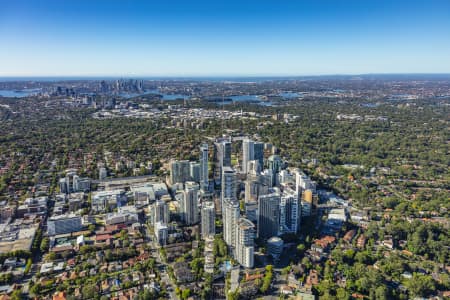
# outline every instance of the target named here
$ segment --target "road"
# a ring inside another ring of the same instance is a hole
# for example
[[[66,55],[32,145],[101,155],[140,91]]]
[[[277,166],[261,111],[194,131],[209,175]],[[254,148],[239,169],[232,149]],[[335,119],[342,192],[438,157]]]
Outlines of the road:
[[[148,227],[145,227],[145,232],[147,241],[151,247],[152,249],[152,253],[155,258],[157,267],[160,272],[161,280],[162,282],[166,283],[166,289],[169,295],[169,299],[178,299],[178,298],[175,293],[175,286],[169,276],[167,272],[167,265],[163,260],[160,254],[159,250],[160,246],[156,243]]]

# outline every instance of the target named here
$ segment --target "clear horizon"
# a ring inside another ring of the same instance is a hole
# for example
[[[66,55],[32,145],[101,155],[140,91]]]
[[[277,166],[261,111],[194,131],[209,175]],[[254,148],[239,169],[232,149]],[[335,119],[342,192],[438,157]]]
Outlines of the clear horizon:
[[[0,47],[0,77],[285,77],[390,74],[450,74],[450,2],[445,0],[423,1],[365,1],[349,0],[344,2],[325,0],[277,4],[271,1],[231,1],[221,2],[195,1],[191,2],[175,1],[168,3],[141,1],[64,1],[46,0],[38,2],[20,0],[4,3],[0,12],[0,33],[4,47]]]

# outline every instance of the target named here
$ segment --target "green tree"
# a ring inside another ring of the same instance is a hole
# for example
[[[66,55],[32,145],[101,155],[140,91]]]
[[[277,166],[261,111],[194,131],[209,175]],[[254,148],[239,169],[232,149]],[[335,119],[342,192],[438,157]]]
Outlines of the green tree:
[[[82,287],[82,291],[83,298],[87,299],[91,299],[95,297],[97,294],[97,287],[93,284],[87,284]]]
[[[181,294],[181,298],[184,300],[185,300],[190,297],[191,293],[190,289],[184,289]]]
[[[431,292],[435,290],[435,285],[434,281],[432,277],[428,275],[423,275],[416,273],[414,273],[412,278],[408,280],[405,284],[408,289],[409,292],[412,297],[425,297]]]

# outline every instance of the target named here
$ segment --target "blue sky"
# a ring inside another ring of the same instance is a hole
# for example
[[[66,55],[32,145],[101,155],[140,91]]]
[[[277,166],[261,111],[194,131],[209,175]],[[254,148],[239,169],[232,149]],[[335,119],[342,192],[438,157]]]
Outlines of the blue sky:
[[[450,73],[450,0],[445,0],[376,0],[327,0],[217,1],[193,1],[73,0],[57,1],[43,0],[29,1],[4,1],[0,5],[0,76],[174,76],[299,75],[389,73]]]

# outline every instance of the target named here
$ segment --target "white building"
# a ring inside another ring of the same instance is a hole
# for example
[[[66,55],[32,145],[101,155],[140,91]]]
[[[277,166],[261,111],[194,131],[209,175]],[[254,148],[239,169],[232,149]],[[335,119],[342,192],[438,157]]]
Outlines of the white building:
[[[223,230],[224,240],[227,245],[231,247],[235,247],[236,237],[236,225],[238,220],[240,216],[240,210],[239,203],[234,200],[226,197],[223,201]]]
[[[243,173],[247,173],[248,171],[248,162],[254,159],[254,142],[251,140],[247,138],[242,141],[243,158],[242,161],[242,169]]]
[[[253,268],[254,264],[254,247],[255,227],[253,223],[249,220],[244,218],[239,218],[237,224],[236,242],[235,257],[238,262],[245,268]]]
[[[346,210],[343,208],[334,208],[336,209],[331,209],[329,213],[328,214],[328,220],[339,221],[346,222],[347,220]]]
[[[139,221],[139,219],[138,210],[133,206],[122,206],[124,207],[119,207],[117,212],[111,213],[106,214],[105,219],[106,225],[123,224],[130,225]]]

